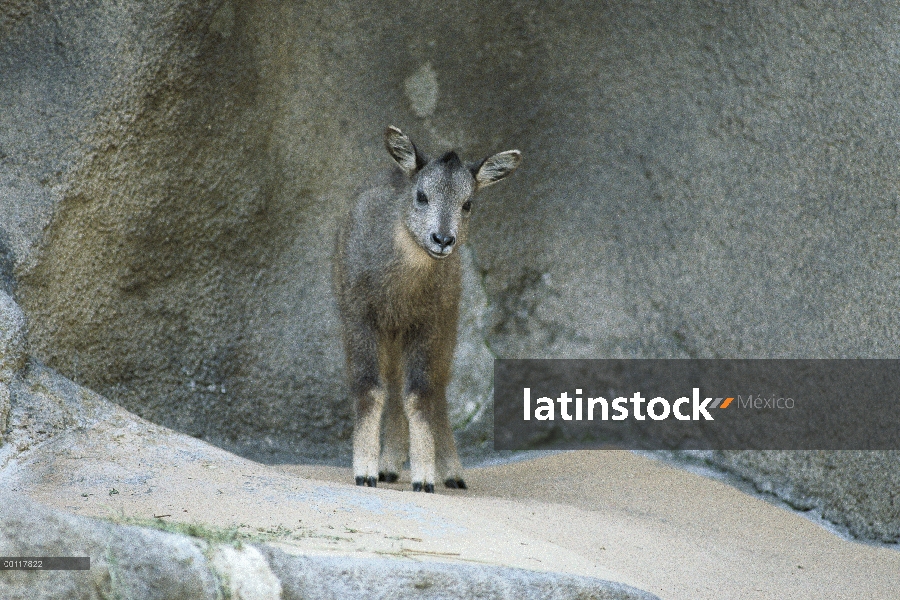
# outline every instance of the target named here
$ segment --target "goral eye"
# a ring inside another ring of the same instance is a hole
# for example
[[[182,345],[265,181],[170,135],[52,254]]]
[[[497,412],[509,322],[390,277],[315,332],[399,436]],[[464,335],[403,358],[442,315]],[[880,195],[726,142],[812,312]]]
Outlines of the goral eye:
[[[465,212],[469,212],[471,209],[471,201],[466,201],[462,206],[462,210]]]
[[[418,205],[423,206],[428,204],[428,199],[425,193],[421,190],[419,190],[416,197],[416,201]]]

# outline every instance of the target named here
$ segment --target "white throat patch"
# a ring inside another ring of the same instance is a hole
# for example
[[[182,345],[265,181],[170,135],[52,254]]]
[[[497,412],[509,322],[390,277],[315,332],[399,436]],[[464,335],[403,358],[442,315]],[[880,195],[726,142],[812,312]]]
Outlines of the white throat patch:
[[[401,257],[403,264],[409,267],[420,269],[430,268],[436,261],[429,256],[427,252],[417,243],[405,225],[400,220],[395,224],[394,233],[394,246]]]

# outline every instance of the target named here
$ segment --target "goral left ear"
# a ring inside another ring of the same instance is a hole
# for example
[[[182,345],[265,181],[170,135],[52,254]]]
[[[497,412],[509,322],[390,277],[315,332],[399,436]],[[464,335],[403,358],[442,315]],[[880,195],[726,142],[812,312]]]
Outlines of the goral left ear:
[[[520,164],[523,156],[519,150],[510,150],[493,155],[487,158],[471,170],[476,182],[476,189],[480,189],[493,184],[509,176],[517,169]]]

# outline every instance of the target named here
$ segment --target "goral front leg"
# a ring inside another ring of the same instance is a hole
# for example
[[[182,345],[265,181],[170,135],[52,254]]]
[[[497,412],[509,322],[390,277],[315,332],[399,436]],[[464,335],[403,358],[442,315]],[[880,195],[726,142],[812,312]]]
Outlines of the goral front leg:
[[[409,424],[410,444],[410,458],[411,476],[413,491],[434,492],[435,470],[435,452],[431,413],[427,395],[423,395],[421,390],[408,392],[404,397],[404,407]]]
[[[377,487],[378,459],[380,443],[380,424],[382,411],[386,396],[386,391],[380,387],[374,387],[357,397],[356,410],[356,419],[353,440],[353,464],[355,483],[359,486],[366,485],[370,487]]]

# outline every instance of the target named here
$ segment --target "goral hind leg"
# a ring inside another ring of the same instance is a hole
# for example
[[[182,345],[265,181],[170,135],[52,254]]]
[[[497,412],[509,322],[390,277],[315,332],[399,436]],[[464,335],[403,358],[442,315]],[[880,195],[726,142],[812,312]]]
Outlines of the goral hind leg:
[[[396,482],[403,466],[409,454],[409,426],[401,398],[402,390],[392,385],[389,390],[384,412],[383,435],[383,441],[378,480],[390,483]]]
[[[442,340],[435,329],[418,331],[408,339],[404,352],[404,383],[403,406],[409,426],[409,449],[412,485],[414,491],[423,491],[433,494],[436,472],[435,421],[435,398],[443,393],[449,369],[447,353],[442,352]]]
[[[445,393],[441,393],[435,397],[435,423],[436,467],[438,479],[443,480],[445,487],[453,489],[468,489],[463,477],[463,469],[459,459],[452,428],[450,423]]]
[[[355,402],[355,420],[353,438],[353,468],[355,484],[376,487],[377,483],[381,420],[383,410],[387,396],[387,387],[380,374],[376,336],[371,328],[359,323],[353,330],[354,335],[350,336],[347,351],[351,382],[351,389]]]

